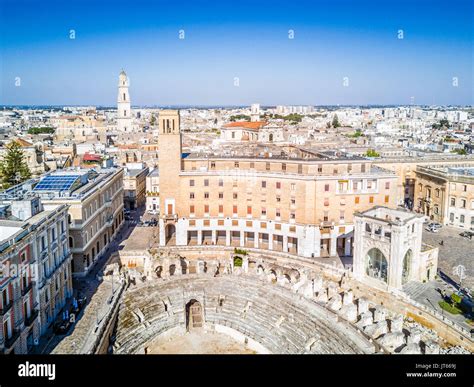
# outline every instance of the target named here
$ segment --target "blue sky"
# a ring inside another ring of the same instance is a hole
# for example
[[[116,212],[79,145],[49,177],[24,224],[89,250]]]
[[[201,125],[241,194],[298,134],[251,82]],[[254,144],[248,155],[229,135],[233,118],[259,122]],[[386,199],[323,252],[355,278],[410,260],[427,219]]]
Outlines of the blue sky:
[[[133,105],[234,105],[258,102],[265,105],[290,104],[409,104],[412,96],[416,104],[473,104],[473,1],[400,0],[359,1],[355,0],[311,1],[194,1],[158,1],[110,1],[74,0],[62,1],[0,0],[0,104],[74,104],[115,105],[119,72],[124,67],[131,80],[130,92]],[[184,30],[186,39],[179,39],[179,30]],[[294,39],[288,39],[288,30],[294,30]],[[75,39],[69,39],[70,30],[75,30]],[[403,39],[398,39],[398,30],[403,30]],[[457,78],[459,86],[453,87],[453,77]],[[236,77],[240,86],[233,85]],[[349,86],[342,85],[345,77]]]

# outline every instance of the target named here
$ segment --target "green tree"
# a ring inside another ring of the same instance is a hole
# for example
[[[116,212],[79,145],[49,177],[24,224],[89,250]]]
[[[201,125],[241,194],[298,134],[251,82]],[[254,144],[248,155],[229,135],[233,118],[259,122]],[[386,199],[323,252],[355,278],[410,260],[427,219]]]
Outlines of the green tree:
[[[332,123],[333,128],[337,128],[341,126],[338,120],[338,117],[336,113],[333,118]]]
[[[7,151],[0,163],[0,181],[3,188],[7,188],[13,185],[18,184],[30,178],[31,177],[31,173],[27,164],[24,153],[20,145],[16,141],[12,141],[7,147]]]
[[[380,155],[379,153],[372,149],[370,149],[366,152],[366,156],[369,157],[379,157]]]

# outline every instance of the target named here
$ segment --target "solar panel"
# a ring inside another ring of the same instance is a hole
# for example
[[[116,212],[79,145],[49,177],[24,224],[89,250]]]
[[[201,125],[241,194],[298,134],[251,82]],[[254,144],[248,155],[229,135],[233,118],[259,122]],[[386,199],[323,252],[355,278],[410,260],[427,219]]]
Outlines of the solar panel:
[[[44,178],[38,183],[34,189],[34,191],[65,191],[69,190],[80,176],[78,175],[49,175]]]

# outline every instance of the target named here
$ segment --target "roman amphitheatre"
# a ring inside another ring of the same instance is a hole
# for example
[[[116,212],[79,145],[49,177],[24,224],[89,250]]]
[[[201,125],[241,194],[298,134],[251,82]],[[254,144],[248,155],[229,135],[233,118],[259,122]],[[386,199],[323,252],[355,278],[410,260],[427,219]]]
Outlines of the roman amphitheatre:
[[[202,246],[198,248],[165,247],[141,251],[122,251],[115,264],[109,265],[109,276],[104,277],[105,283],[115,276],[115,281],[122,284],[123,290],[108,329],[103,332],[94,353],[133,354],[206,354],[348,354],[397,353],[405,354],[456,353],[470,353],[473,345],[452,327],[446,326],[442,337],[439,332],[436,318],[392,294],[370,288],[355,279],[339,266],[266,252]]]
[[[414,303],[395,290],[380,289],[357,278],[353,269],[344,267],[341,261],[328,259],[310,259],[282,253],[256,249],[219,246],[171,246],[147,248],[142,241],[147,240],[146,230],[136,228],[119,251],[115,253],[104,271],[101,283],[71,335],[66,336],[52,353],[166,354],[414,354],[471,353],[474,348],[469,334],[420,305]]]

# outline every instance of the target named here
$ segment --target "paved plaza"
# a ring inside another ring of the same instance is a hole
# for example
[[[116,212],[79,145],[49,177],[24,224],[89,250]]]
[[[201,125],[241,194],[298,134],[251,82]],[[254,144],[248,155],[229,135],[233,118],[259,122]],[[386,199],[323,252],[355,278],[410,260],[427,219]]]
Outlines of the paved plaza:
[[[458,265],[463,265],[466,269],[466,277],[462,282],[463,287],[468,287],[474,290],[474,237],[472,240],[458,235],[464,230],[451,228],[443,226],[438,233],[432,233],[424,230],[423,235],[423,242],[439,248],[439,256],[438,269],[454,281],[459,282],[459,278],[453,274],[453,268]],[[441,240],[443,243],[441,246]]]

